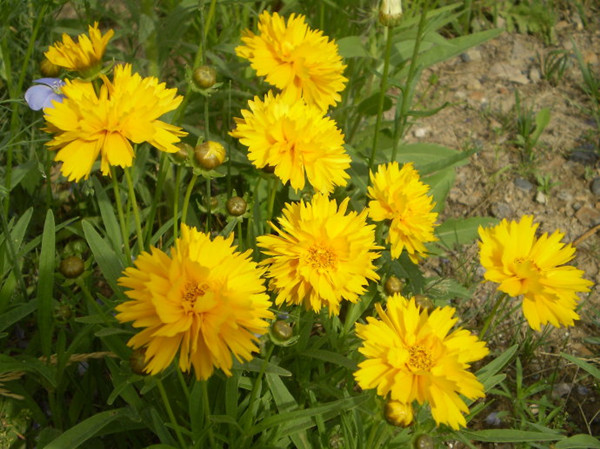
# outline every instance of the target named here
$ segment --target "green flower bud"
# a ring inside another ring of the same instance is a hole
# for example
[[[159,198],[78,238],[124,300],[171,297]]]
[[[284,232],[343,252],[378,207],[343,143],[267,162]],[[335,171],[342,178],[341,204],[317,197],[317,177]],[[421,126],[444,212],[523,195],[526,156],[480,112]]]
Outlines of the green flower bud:
[[[226,150],[220,143],[213,141],[207,141],[195,147],[195,159],[201,167],[207,170],[211,170],[216,168],[222,164],[225,159],[226,154]]]
[[[146,351],[145,348],[138,348],[133,351],[129,359],[130,367],[133,373],[140,375],[146,375],[145,371],[144,371],[146,363],[145,359],[145,355]]]
[[[384,285],[384,289],[386,294],[390,296],[397,293],[401,293],[401,291],[403,287],[403,283],[400,279],[393,275],[389,277],[388,278]]]
[[[381,24],[388,27],[392,27],[398,25],[401,19],[402,15],[402,4],[401,0],[382,0],[379,10],[379,20]]]
[[[84,269],[84,261],[80,257],[76,256],[71,256],[62,260],[59,267],[59,270],[62,275],[67,278],[70,279],[76,278],[83,273]]]
[[[272,329],[273,336],[279,340],[284,342],[290,339],[293,335],[293,330],[291,326],[287,322],[282,320],[278,320],[273,324]]]
[[[434,449],[434,441],[432,437],[426,434],[421,434],[414,442],[414,449]]]
[[[435,306],[431,299],[424,295],[419,294],[414,296],[415,302],[421,309],[425,310],[429,313],[431,313],[435,308]]]
[[[246,201],[242,198],[238,196],[234,196],[229,199],[226,204],[227,211],[233,216],[239,216],[243,215],[246,211],[247,205]]]
[[[199,88],[203,89],[207,89],[213,86],[216,82],[217,72],[213,67],[204,65],[196,68],[193,73],[192,78],[195,85]]]
[[[58,76],[61,70],[59,66],[54,64],[47,59],[45,58],[41,61],[40,66],[40,72],[41,72],[43,76],[47,77],[54,78]]]

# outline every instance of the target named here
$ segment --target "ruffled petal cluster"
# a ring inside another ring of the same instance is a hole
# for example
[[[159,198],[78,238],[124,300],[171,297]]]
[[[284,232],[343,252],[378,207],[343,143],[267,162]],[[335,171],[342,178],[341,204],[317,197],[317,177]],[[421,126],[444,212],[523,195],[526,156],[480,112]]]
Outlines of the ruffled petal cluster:
[[[275,174],[285,183],[289,181],[294,189],[299,190],[304,187],[306,179],[318,192],[331,192],[336,185],[344,186],[350,176],[345,172],[350,166],[351,159],[344,149],[344,137],[334,121],[327,117],[318,109],[288,95],[274,95],[270,91],[262,101],[256,96],[253,101],[249,101],[249,110],[241,110],[242,118],[236,118],[236,127],[230,134],[239,139],[242,144],[248,147],[248,158],[258,169],[268,165],[275,168]]]
[[[52,63],[58,66],[63,67],[70,71],[75,71],[84,72],[97,66],[101,63],[103,57],[109,40],[113,37],[114,33],[112,29],[108,31],[104,35],[99,31],[97,21],[93,26],[89,25],[89,37],[84,34],[79,35],[77,43],[67,34],[62,34],[62,42],[57,42],[52,45],[45,54],[46,58]]]
[[[286,23],[284,18],[275,13],[264,12],[259,16],[258,35],[246,29],[242,38],[243,45],[237,47],[236,52],[239,56],[248,60],[259,76],[265,76],[268,83],[288,93],[296,100],[303,98],[309,104],[316,106],[323,111],[341,100],[339,93],[344,89],[347,79],[342,75],[345,67],[338,52],[338,48],[334,41],[330,41],[321,31],[309,29],[303,15],[291,15]]]
[[[427,252],[424,243],[431,242],[437,240],[434,233],[435,222],[438,214],[432,211],[435,204],[431,196],[427,196],[430,187],[421,181],[418,173],[414,168],[412,163],[405,163],[401,169],[396,161],[385,165],[380,165],[376,173],[371,173],[371,185],[368,189],[368,195],[371,200],[368,206],[370,217],[376,221],[389,221],[389,231],[386,241],[391,245],[391,258],[399,258],[404,248],[413,262],[417,263],[419,259],[426,256]]]
[[[133,327],[141,329],[127,344],[135,349],[145,348],[145,372],[156,374],[166,369],[178,354],[178,367],[186,373],[193,367],[197,379],[204,380],[210,377],[216,367],[231,375],[232,354],[240,361],[252,359],[252,352],[257,350],[257,338],[268,330],[268,320],[274,317],[269,310],[270,302],[261,277],[264,270],[258,267],[250,258],[249,252],[239,253],[232,244],[233,237],[226,239],[217,236],[213,241],[205,234],[182,224],[181,236],[171,250],[171,257],[155,247],[141,254],[135,261],[135,267],[128,267],[118,282],[128,289],[125,294],[131,299],[117,306],[117,319],[122,322],[133,322]]]
[[[366,324],[356,324],[357,335],[364,341],[359,350],[366,358],[354,375],[362,389],[376,388],[378,395],[406,404],[429,402],[434,420],[439,424],[446,424],[455,429],[467,425],[463,414],[468,412],[468,408],[459,394],[471,399],[484,397],[483,386],[469,370],[470,364],[485,357],[489,352],[484,342],[460,327],[450,331],[458,319],[454,318],[455,309],[451,307],[436,308],[430,313],[416,305],[414,298],[409,300],[397,294],[388,299],[387,310],[376,304],[379,320],[369,316]]]
[[[69,81],[60,89],[64,100],[60,103],[54,103],[54,107],[45,109],[46,131],[54,134],[52,139],[46,144],[50,150],[58,150],[55,160],[64,162],[60,171],[70,180],[78,180],[88,177],[99,154],[101,157],[101,172],[106,175],[112,166],[128,167],[132,165],[134,151],[131,143],[137,144],[147,142],[162,151],[177,153],[178,149],[175,145],[186,133],[177,127],[158,120],[160,116],[178,107],[182,100],[175,89],[168,89],[154,77],[143,78],[137,73],[132,74],[130,65],[115,66],[113,82],[102,76],[103,83],[97,94],[92,83],[77,80]]]
[[[538,238],[535,233],[539,225],[533,223],[533,216],[522,216],[519,222],[503,220],[499,225],[489,228],[479,228],[480,261],[486,272],[483,278],[498,284],[498,289],[513,297],[523,296],[523,312],[531,328],[539,331],[542,325],[549,323],[556,327],[573,325],[579,317],[575,310],[578,300],[577,292],[588,292],[593,283],[583,278],[584,272],[566,264],[574,258],[575,248],[561,241],[565,235],[557,230],[549,236],[546,232]]]
[[[322,307],[327,307],[330,315],[339,313],[340,304],[343,299],[354,303],[365,292],[368,281],[378,279],[373,262],[380,255],[375,251],[380,249],[375,242],[374,226],[366,224],[366,211],[359,213],[347,212],[348,198],[338,206],[335,200],[330,200],[324,195],[319,194],[314,196],[310,204],[305,202],[286,204],[282,217],[278,220],[279,228],[273,225],[278,234],[258,237],[258,244],[269,257],[263,263],[269,265],[267,275],[271,278],[269,286],[277,295],[276,304],[286,303],[304,306],[307,310],[320,311]]]

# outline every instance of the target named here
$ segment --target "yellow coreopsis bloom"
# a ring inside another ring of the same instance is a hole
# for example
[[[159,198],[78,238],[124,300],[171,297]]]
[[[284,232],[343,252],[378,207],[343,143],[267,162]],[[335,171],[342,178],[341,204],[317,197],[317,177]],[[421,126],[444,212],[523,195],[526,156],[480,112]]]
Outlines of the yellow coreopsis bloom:
[[[244,44],[236,48],[237,55],[250,61],[258,76],[265,76],[268,83],[291,94],[296,100],[303,97],[308,104],[314,104],[323,111],[341,100],[339,93],[344,89],[347,79],[342,75],[345,67],[338,52],[338,48],[334,41],[330,41],[321,31],[310,29],[305,22],[305,16],[292,14],[286,23],[283,17],[264,11],[259,18],[259,36],[246,29],[242,38]]]
[[[197,379],[204,380],[210,377],[215,367],[223,370],[227,375],[231,375],[232,354],[239,360],[251,360],[259,336],[268,331],[267,320],[274,317],[269,310],[270,302],[261,278],[264,270],[250,259],[250,251],[240,254],[232,244],[233,236],[226,239],[219,236],[212,241],[208,235],[182,224],[181,235],[171,250],[171,257],[155,247],[151,249],[151,253],[144,252],[135,260],[135,267],[126,268],[123,276],[118,280],[119,284],[129,289],[126,293],[131,300],[118,305],[116,319],[122,322],[132,321],[134,327],[143,329],[128,341],[128,345],[134,348],[145,348],[145,372],[156,374],[166,369],[179,353],[178,367],[186,373],[192,366]]]
[[[546,232],[537,239],[536,232],[538,225],[533,223],[533,216],[523,216],[519,222],[503,220],[498,226],[490,228],[479,228],[480,263],[486,270],[485,279],[499,284],[498,289],[513,297],[523,296],[523,312],[531,328],[540,331],[541,325],[549,323],[556,327],[573,325],[579,317],[575,310],[578,300],[577,292],[588,292],[592,283],[582,277],[584,272],[572,266],[564,265],[574,258],[575,248],[561,242],[564,235],[557,230],[549,236]]]
[[[389,232],[386,240],[391,246],[391,258],[399,258],[404,248],[413,262],[417,263],[420,257],[426,257],[426,250],[424,243],[438,240],[434,235],[434,228],[438,213],[432,212],[434,205],[432,197],[427,195],[429,186],[421,182],[419,175],[411,163],[407,163],[400,169],[397,162],[379,166],[375,174],[371,173],[371,185],[368,189],[368,195],[371,200],[368,206],[370,217],[376,221],[389,220]]]
[[[455,429],[467,425],[463,413],[468,413],[468,408],[459,394],[471,399],[484,397],[483,386],[469,370],[470,363],[481,359],[489,353],[485,343],[463,328],[451,329],[458,319],[454,317],[455,309],[451,307],[436,308],[430,313],[416,305],[414,298],[409,300],[397,294],[388,299],[386,312],[378,303],[375,307],[380,319],[369,317],[366,324],[356,324],[356,333],[364,342],[359,351],[368,358],[359,364],[359,369],[353,374],[362,389],[377,388],[377,394],[403,404],[410,404],[416,400],[420,405],[426,401],[430,404],[433,418],[439,424],[446,424]]]
[[[78,41],[76,44],[66,33],[62,35],[62,42],[55,42],[44,54],[48,61],[58,66],[63,67],[71,71],[85,72],[96,67],[100,64],[109,40],[113,37],[114,33],[112,29],[102,35],[98,28],[98,24],[96,21],[93,26],[89,25],[89,36],[82,34],[78,36]]]
[[[305,187],[305,177],[318,192],[331,192],[336,185],[344,186],[350,176],[345,172],[350,166],[351,159],[344,149],[344,137],[334,121],[324,116],[320,110],[288,95],[274,95],[270,91],[262,101],[257,97],[248,102],[250,110],[241,110],[243,118],[235,118],[236,127],[230,134],[239,139],[242,144],[248,147],[248,158],[258,169],[269,165],[275,168],[274,172],[285,184],[288,180],[296,191]]]
[[[102,76],[103,83],[97,95],[91,82],[76,81],[67,81],[60,91],[64,97],[61,103],[54,102],[54,107],[45,109],[45,118],[48,124],[46,131],[54,134],[53,139],[46,144],[50,150],[58,150],[55,160],[64,162],[60,171],[70,180],[78,180],[89,177],[93,165],[99,154],[101,155],[101,172],[106,175],[112,166],[130,167],[135,155],[131,143],[147,142],[162,151],[175,153],[179,150],[175,145],[185,133],[180,128],[158,120],[160,116],[178,107],[182,100],[175,89],[168,89],[154,77],[143,78],[137,73],[131,74],[131,65],[115,66],[113,82]]]
[[[381,249],[375,243],[374,226],[366,224],[366,211],[359,213],[346,211],[349,199],[345,199],[338,207],[335,200],[329,200],[326,195],[319,194],[314,196],[310,203],[305,202],[286,204],[282,217],[277,221],[281,229],[272,225],[279,235],[270,235],[258,237],[258,244],[269,257],[262,263],[270,264],[267,275],[271,278],[269,286],[277,293],[276,303],[303,304],[307,310],[319,311],[322,307],[328,307],[330,315],[337,314],[342,300],[356,302],[361,294],[365,292],[368,281],[379,279],[372,261],[380,256],[375,250]]]

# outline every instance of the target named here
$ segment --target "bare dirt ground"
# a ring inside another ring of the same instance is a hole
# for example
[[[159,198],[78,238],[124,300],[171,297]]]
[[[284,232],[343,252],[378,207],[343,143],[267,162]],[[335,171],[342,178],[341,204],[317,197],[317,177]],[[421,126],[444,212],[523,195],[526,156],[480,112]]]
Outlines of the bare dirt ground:
[[[541,232],[552,232],[559,228],[565,235],[564,241],[577,243],[577,256],[573,262],[595,285],[589,295],[583,295],[579,311],[581,319],[574,328],[552,330],[543,345],[534,349],[534,354],[524,371],[528,384],[554,372],[551,402],[563,406],[564,430],[568,433],[589,433],[600,436],[600,391],[591,378],[559,357],[561,351],[580,357],[597,357],[600,332],[600,233],[592,229],[600,223],[600,175],[598,150],[590,136],[595,136],[597,146],[598,129],[589,111],[591,104],[582,89],[582,76],[575,58],[561,81],[554,86],[543,77],[540,59],[556,48],[572,51],[574,43],[596,74],[600,76],[600,26],[582,27],[580,23],[566,19],[556,24],[556,45],[546,45],[536,36],[507,33],[444,64],[436,66],[423,76],[421,104],[425,108],[437,107],[447,101],[452,105],[431,117],[421,119],[414,125],[407,140],[431,142],[459,149],[480,148],[468,165],[459,168],[455,185],[449,195],[444,217],[492,216],[501,219],[517,219],[522,215],[533,214]],[[514,144],[517,113],[515,107],[515,90],[519,92],[522,106],[531,107],[535,113],[542,108],[551,108],[551,120],[534,150],[535,164],[526,164],[521,150]],[[482,280],[476,244],[443,260],[426,264],[425,268],[442,275],[448,274],[474,286]],[[500,351],[515,341],[515,335],[529,336],[517,308],[512,323],[496,328],[490,338],[490,348]],[[463,310],[481,310],[494,294],[494,286],[479,283],[469,304],[456,304]],[[549,190],[539,187],[534,173],[547,177],[552,186]],[[475,314],[466,312],[464,319],[475,329]],[[498,401],[490,410],[501,412],[509,407]],[[478,427],[490,428],[483,415]]]

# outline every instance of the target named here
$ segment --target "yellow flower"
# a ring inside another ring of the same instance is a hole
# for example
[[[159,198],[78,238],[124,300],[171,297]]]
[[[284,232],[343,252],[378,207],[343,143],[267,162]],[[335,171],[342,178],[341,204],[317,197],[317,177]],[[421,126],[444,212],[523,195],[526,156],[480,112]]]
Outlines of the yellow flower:
[[[103,83],[97,95],[91,82],[69,81],[62,87],[63,101],[45,109],[45,118],[48,124],[46,131],[54,134],[53,139],[46,144],[50,150],[58,150],[55,160],[64,162],[61,171],[71,181],[89,177],[93,164],[101,153],[101,172],[106,175],[112,166],[130,167],[135,153],[130,142],[137,143],[147,142],[162,151],[175,153],[179,150],[174,144],[180,141],[179,137],[187,134],[177,127],[158,120],[161,115],[178,107],[182,100],[176,93],[176,89],[168,89],[154,77],[142,78],[138,73],[132,74],[130,65],[115,66],[113,83],[103,76]]]
[[[271,279],[269,287],[277,293],[276,304],[288,303],[298,305],[303,304],[307,310],[319,311],[323,307],[328,307],[330,315],[338,314],[342,299],[354,302],[365,292],[368,281],[379,279],[372,261],[380,256],[375,250],[380,249],[375,243],[374,226],[366,224],[366,213],[346,212],[349,200],[347,197],[338,207],[335,200],[329,200],[325,195],[319,194],[314,196],[310,203],[298,203],[286,204],[282,217],[278,221],[280,229],[272,225],[280,236],[270,235],[258,237],[258,244],[270,258],[262,262],[270,265],[268,275]]]
[[[264,10],[259,19],[259,36],[246,29],[242,38],[244,44],[236,48],[237,55],[250,61],[258,76],[265,76],[268,83],[291,94],[296,100],[303,97],[308,104],[313,104],[323,111],[341,100],[339,93],[344,89],[347,80],[342,74],[345,67],[338,52],[338,48],[334,41],[330,41],[321,31],[310,29],[305,22],[305,16],[291,14],[286,25],[284,18],[275,13],[271,14]]]
[[[274,96],[270,91],[262,101],[257,97],[248,103],[250,110],[241,110],[243,118],[235,118],[236,127],[230,134],[239,139],[242,144],[248,147],[248,158],[258,169],[268,165],[275,167],[275,174],[285,183],[289,180],[292,187],[297,190],[304,188],[306,178],[318,192],[331,192],[335,185],[345,186],[349,175],[345,172],[350,166],[351,159],[343,147],[344,137],[334,121],[324,116],[316,107],[307,105],[301,100],[297,101],[287,94]]]
[[[62,42],[56,42],[44,54],[50,63],[66,68],[67,70],[84,72],[94,68],[100,64],[108,42],[114,36],[114,32],[111,28],[106,34],[102,35],[98,28],[98,24],[96,21],[93,26],[89,25],[89,37],[84,34],[79,35],[77,44],[74,42],[71,37],[66,34],[62,34]]]
[[[155,247],[141,254],[135,262],[135,267],[126,268],[123,276],[118,280],[119,284],[130,289],[126,293],[131,300],[118,305],[116,319],[122,322],[133,321],[133,327],[143,329],[128,341],[128,345],[135,349],[145,347],[146,372],[156,374],[166,369],[179,352],[178,366],[185,373],[193,367],[197,379],[204,380],[210,377],[215,367],[223,370],[227,375],[231,375],[232,353],[239,361],[252,359],[252,351],[257,350],[257,336],[266,333],[269,325],[265,320],[273,318],[273,314],[269,311],[270,302],[261,278],[263,272],[249,257],[250,252],[238,253],[232,245],[233,238],[216,237],[213,241],[208,235],[182,224],[181,236],[171,250],[171,257]]]
[[[593,283],[583,278],[583,271],[564,265],[574,258],[575,248],[568,244],[560,243],[564,235],[557,230],[551,236],[546,233],[536,239],[537,224],[533,224],[533,216],[523,216],[519,222],[503,220],[499,225],[491,228],[479,228],[480,262],[486,270],[485,279],[499,284],[498,289],[512,297],[523,296],[523,312],[531,328],[535,330],[540,330],[541,325],[549,323],[556,327],[573,325],[579,317],[575,310],[578,300],[577,292],[587,292]]]
[[[391,245],[391,258],[398,258],[405,248],[412,262],[417,263],[419,258],[426,257],[426,250],[424,243],[437,240],[434,234],[435,222],[438,214],[432,211],[435,204],[427,194],[429,186],[421,182],[419,175],[411,163],[407,163],[400,169],[397,161],[384,165],[380,165],[376,174],[371,173],[371,185],[368,189],[368,196],[372,199],[369,203],[369,216],[376,221],[390,220],[389,231],[386,241]]]
[[[391,400],[406,404],[416,401],[421,405],[426,401],[430,404],[433,418],[439,424],[444,423],[455,429],[467,425],[463,413],[468,413],[468,408],[459,394],[471,399],[484,397],[483,386],[469,370],[470,363],[481,359],[489,353],[487,346],[468,331],[461,328],[450,331],[457,320],[454,316],[455,309],[451,307],[435,308],[430,314],[416,305],[414,298],[409,300],[397,294],[388,299],[386,312],[379,303],[375,305],[380,320],[368,316],[366,324],[356,324],[356,333],[364,342],[359,351],[368,358],[359,364],[354,376],[361,388],[366,389],[376,388],[378,395],[384,397],[389,394]]]

